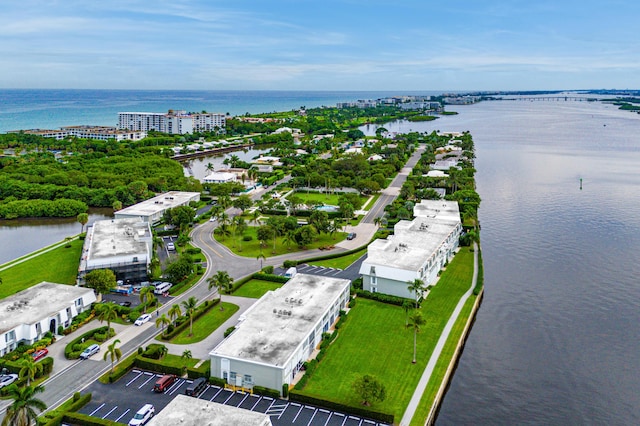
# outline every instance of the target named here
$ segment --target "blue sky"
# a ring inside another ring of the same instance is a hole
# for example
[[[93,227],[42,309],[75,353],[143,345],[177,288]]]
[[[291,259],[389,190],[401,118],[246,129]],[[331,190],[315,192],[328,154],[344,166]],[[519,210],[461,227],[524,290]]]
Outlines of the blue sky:
[[[145,0],[88,0],[6,1],[0,15],[0,88],[212,89],[337,90],[530,90],[543,89],[640,88],[640,46],[637,28],[640,12],[640,1],[544,0],[481,1],[275,0]]]

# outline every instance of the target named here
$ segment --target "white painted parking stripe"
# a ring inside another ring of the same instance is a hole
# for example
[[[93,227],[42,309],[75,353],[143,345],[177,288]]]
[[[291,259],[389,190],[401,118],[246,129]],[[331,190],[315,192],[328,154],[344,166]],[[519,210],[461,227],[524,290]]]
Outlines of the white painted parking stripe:
[[[338,269],[331,275],[335,276],[341,273],[342,272],[343,272],[342,270]]]
[[[214,401],[212,400],[215,399],[219,393],[224,389],[220,388],[216,394],[210,399],[210,401]]]
[[[278,416],[278,420],[283,415],[287,408],[288,408],[289,404],[288,403],[283,406],[284,407]]]
[[[314,413],[308,423],[307,426],[310,426],[312,421],[313,421],[314,418],[318,411],[318,409],[315,409]]]
[[[253,411],[257,405],[260,401],[262,399],[259,397],[257,397],[257,399],[255,403],[251,408],[250,410]]]
[[[229,396],[229,397],[222,403],[226,405],[230,398],[234,396],[234,392],[231,392]]]
[[[329,414],[329,415],[324,425],[325,426],[327,426],[328,423],[331,418],[333,413]]]
[[[138,389],[140,389],[144,386],[150,381],[155,378],[153,377],[155,376],[151,376],[139,386]]]
[[[294,402],[291,402],[290,405],[298,407],[302,405]]]
[[[180,379],[176,381],[165,393],[169,395],[173,395],[182,385],[185,381],[181,379]]]
[[[332,413],[335,415],[344,417],[345,415],[341,413],[337,412]]]
[[[207,385],[205,389],[197,396],[197,399],[200,399],[208,390],[211,386]]]
[[[130,410],[131,409],[127,409],[123,414],[116,419],[114,420],[117,422],[119,422],[122,417],[124,417]]]
[[[117,405],[113,408],[102,417],[102,419],[104,419],[119,407]]]
[[[133,369],[132,372],[135,373],[141,373],[141,371],[136,369]]]
[[[131,380],[127,383],[126,384],[125,386],[127,387],[133,382],[139,378],[142,374],[143,373],[138,371],[138,374]]]
[[[367,423],[376,424],[375,422],[370,420],[365,419],[363,420]]]
[[[320,408],[319,411],[326,413],[330,413],[330,411],[323,409]]]
[[[92,416],[97,412],[103,407],[105,406],[105,403],[102,403],[99,407],[98,406],[95,410],[88,415]]]
[[[245,396],[240,402],[237,407],[238,407],[246,400],[249,395],[248,392]]]
[[[300,408],[298,412],[292,421],[292,423],[295,423],[300,413],[304,407],[302,406],[300,406]]]
[[[359,417],[349,416],[350,419],[359,420],[361,420]]]
[[[346,422],[349,417],[350,416],[343,416],[345,417],[341,425],[342,426],[344,426]],[[340,413],[335,413],[338,414]]]
[[[272,401],[268,408],[267,409],[265,413],[265,414],[268,413],[271,408],[271,406],[275,403],[275,399],[274,401],[273,399],[268,397],[264,397],[265,400],[267,400],[267,399]]]

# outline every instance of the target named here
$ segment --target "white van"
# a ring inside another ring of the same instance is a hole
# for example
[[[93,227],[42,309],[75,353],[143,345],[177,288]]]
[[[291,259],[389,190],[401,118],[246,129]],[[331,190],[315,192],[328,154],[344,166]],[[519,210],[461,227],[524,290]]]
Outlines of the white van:
[[[154,293],[154,294],[159,295],[164,293],[168,291],[172,286],[172,284],[168,282],[163,282],[155,286]]]
[[[297,271],[296,267],[291,267],[289,268],[288,268],[284,275],[285,277],[290,278],[294,277],[297,273]]]

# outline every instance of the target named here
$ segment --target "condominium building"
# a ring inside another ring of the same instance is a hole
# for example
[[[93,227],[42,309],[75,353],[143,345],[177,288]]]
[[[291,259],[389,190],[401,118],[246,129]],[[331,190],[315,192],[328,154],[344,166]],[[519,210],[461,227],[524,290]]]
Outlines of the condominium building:
[[[122,130],[115,127],[104,126],[77,125],[79,126],[66,126],[56,130],[36,129],[9,131],[9,133],[22,133],[41,136],[47,138],[53,138],[57,140],[63,140],[69,137],[75,137],[83,139],[104,140],[113,139],[117,141],[126,141],[130,140],[135,141],[145,138],[147,135],[145,131],[137,130]]]
[[[363,288],[368,291],[377,292],[413,299],[416,295],[408,290],[409,283],[417,279],[422,280],[426,287],[437,281],[438,273],[453,257],[457,249],[462,229],[458,203],[453,201],[435,200],[423,200],[414,207],[414,217],[413,221],[401,220],[394,226],[394,234],[384,239],[378,239],[368,246],[366,260],[361,264],[360,273],[363,278]]]
[[[221,113],[188,113],[182,110],[170,110],[166,113],[138,112],[120,112],[118,115],[118,129],[138,130],[147,132],[152,130],[165,133],[174,134],[185,134],[190,133],[221,130],[225,128],[226,120],[226,116]]]
[[[263,386],[280,391],[283,385],[292,383],[293,378],[311,356],[322,338],[322,333],[327,332],[339,316],[340,310],[345,308],[348,302],[350,289],[350,280],[303,274],[297,274],[278,290],[268,292],[243,315],[235,331],[211,351],[211,376],[226,379],[230,385],[250,389],[255,385]]]
[[[116,211],[114,215],[116,219],[125,218],[140,218],[146,223],[154,224],[160,221],[165,211],[179,206],[188,205],[191,201],[200,201],[200,192],[195,192],[170,191],[118,211]]]

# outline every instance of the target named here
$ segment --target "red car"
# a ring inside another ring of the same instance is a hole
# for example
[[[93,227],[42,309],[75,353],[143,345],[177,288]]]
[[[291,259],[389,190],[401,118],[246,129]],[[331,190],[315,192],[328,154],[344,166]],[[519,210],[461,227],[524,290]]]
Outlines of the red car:
[[[32,357],[34,361],[37,361],[47,356],[48,354],[48,349],[45,348],[45,349],[40,350],[33,353],[32,352]]]

